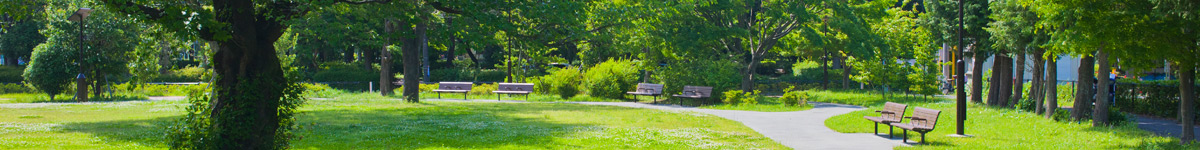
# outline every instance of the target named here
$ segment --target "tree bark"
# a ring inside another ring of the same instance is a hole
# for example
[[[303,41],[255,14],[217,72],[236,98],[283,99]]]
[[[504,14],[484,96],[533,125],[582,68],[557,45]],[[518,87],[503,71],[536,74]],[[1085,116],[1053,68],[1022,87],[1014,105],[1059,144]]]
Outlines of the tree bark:
[[[1041,114],[1044,110],[1044,98],[1043,94],[1045,91],[1045,67],[1044,50],[1039,49],[1035,50],[1034,57],[1034,69],[1032,77],[1034,82],[1031,85],[1031,89],[1029,90],[1030,96],[1036,106],[1035,113]]]
[[[972,64],[973,64],[971,87],[972,88],[971,93],[971,101],[977,103],[983,102],[983,78],[984,74],[983,69],[984,62],[986,59],[984,52],[982,52],[977,48],[973,48],[973,55],[974,59]]]
[[[1179,75],[1180,86],[1179,87],[1181,96],[1180,111],[1181,115],[1179,120],[1181,121],[1183,133],[1181,137],[1181,143],[1186,144],[1194,141],[1194,129],[1193,127],[1195,123],[1195,105],[1194,105],[1196,97],[1194,89],[1195,89],[1195,64],[1180,64]]]
[[[1109,79],[1111,67],[1108,59],[1108,55],[1103,48],[1099,48],[1096,57],[1099,67],[1098,86],[1097,91],[1095,97],[1097,97],[1095,109],[1094,107],[1093,112],[1093,126],[1099,126],[1108,125],[1109,102],[1110,96],[1111,82]]]
[[[1057,107],[1058,109],[1057,98],[1057,62],[1057,56],[1048,57],[1045,84],[1046,84],[1045,88],[1046,92],[1045,96],[1046,100],[1045,105],[1046,110],[1045,113],[1045,117],[1051,119],[1056,112]]]
[[[1014,84],[1013,58],[1008,56],[1009,55],[1005,55],[1001,58],[1004,58],[1003,79],[1003,85],[1001,91],[1001,98],[999,102],[1001,102],[995,106],[1006,106],[1012,101]]]
[[[993,58],[993,65],[991,69],[992,73],[988,78],[988,87],[987,96],[984,103],[991,106],[995,106],[1000,99],[1002,83],[1002,73],[1003,75],[1002,66],[1003,62],[1000,54],[998,52]]]
[[[393,91],[392,82],[393,77],[391,69],[391,53],[388,49],[388,46],[391,45],[391,36],[384,36],[384,44],[380,51],[380,75],[379,84],[380,92],[382,96],[388,96],[392,95]],[[395,26],[391,20],[387,20],[385,23],[385,32],[389,34],[394,33]]]
[[[420,61],[418,44],[420,39],[415,36],[405,37],[402,44],[402,53],[404,68],[404,77],[403,96],[406,101],[412,103],[419,103],[419,82],[422,77],[419,70],[421,66]],[[412,27],[410,23],[401,18],[398,29],[403,30],[402,33],[415,33],[417,29]],[[419,20],[414,24],[423,24],[423,22]]]
[[[1013,97],[1007,105],[1009,107],[1013,107],[1022,99],[1024,91],[1024,81],[1023,81],[1025,69],[1026,53],[1025,55],[1024,50],[1017,50],[1017,58],[1016,63],[1014,66],[1015,70],[1013,75],[1015,76],[1014,89],[1011,93],[1013,93]]]
[[[1094,84],[1093,81],[1096,80],[1094,73],[1094,56],[1086,55],[1080,59],[1080,64],[1078,68],[1078,77],[1076,87],[1075,101],[1071,112],[1071,116],[1074,120],[1081,121],[1087,118],[1087,114],[1086,113],[1091,111],[1092,103],[1092,96],[1094,96],[1095,89],[1093,89]]]
[[[846,63],[846,59],[848,59],[848,57],[841,57],[840,61],[842,68],[842,89],[850,89],[850,81],[851,83],[850,76],[852,68]],[[849,55],[848,52],[847,55]]]

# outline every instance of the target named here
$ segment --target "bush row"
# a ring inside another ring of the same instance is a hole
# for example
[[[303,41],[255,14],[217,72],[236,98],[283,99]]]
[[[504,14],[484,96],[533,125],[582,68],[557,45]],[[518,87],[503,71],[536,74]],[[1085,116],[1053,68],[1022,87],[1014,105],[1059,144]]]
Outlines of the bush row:
[[[0,83],[0,94],[15,93],[32,93],[36,91],[22,84],[14,83]]]
[[[434,82],[445,81],[461,81],[484,82],[499,82],[503,81],[507,75],[505,71],[494,69],[485,69],[481,70],[471,69],[449,68],[445,69],[438,69],[430,71],[430,81]]]
[[[4,66],[0,66],[0,83],[22,83],[24,79],[22,76],[24,69],[23,67]]]

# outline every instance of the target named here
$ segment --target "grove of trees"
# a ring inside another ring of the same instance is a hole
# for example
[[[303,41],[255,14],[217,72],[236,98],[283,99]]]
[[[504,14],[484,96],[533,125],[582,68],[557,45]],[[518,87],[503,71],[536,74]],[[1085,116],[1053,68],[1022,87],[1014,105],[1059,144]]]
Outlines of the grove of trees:
[[[345,77],[375,82],[385,96],[393,93],[393,79],[404,79],[400,94],[407,102],[419,102],[419,83],[452,76],[471,81],[528,82],[564,64],[584,71],[610,59],[629,65],[619,71],[639,70],[641,82],[681,82],[716,87],[715,91],[740,90],[749,92],[759,88],[756,81],[787,77],[793,64],[812,62],[820,65],[819,86],[824,89],[856,89],[853,84],[929,96],[941,93],[938,86],[954,76],[939,73],[956,62],[948,58],[972,59],[970,101],[1000,107],[1014,107],[1025,102],[1036,106],[1035,112],[1050,117],[1058,111],[1056,62],[1060,56],[1082,57],[1077,82],[1077,88],[1071,119],[1079,121],[1091,119],[1096,127],[1108,125],[1110,80],[1105,80],[1111,68],[1153,68],[1169,61],[1180,78],[1181,106],[1194,106],[1196,54],[1199,49],[1200,2],[1189,0],[991,0],[716,0],[591,0],[569,1],[524,0],[486,1],[428,0],[205,0],[183,1],[113,0],[30,0],[26,1],[0,1],[0,49],[7,63],[17,56],[32,59],[23,75],[26,83],[51,96],[66,91],[77,73],[85,73],[93,90],[118,82],[145,83],[185,67],[211,70],[211,75],[199,80],[213,84],[212,92],[195,103],[198,110],[188,116],[189,128],[179,130],[172,147],[192,149],[286,149],[294,111],[299,104],[298,82],[319,81],[322,76]],[[82,23],[64,19],[80,7],[98,10]],[[1192,122],[1193,107],[1180,107],[1182,122]],[[1191,141],[1191,123],[1184,123],[1184,141]],[[947,53],[966,49],[965,57]],[[982,66],[992,57],[990,73]],[[668,85],[667,91],[678,90],[682,85]],[[1032,79],[1026,90],[1024,78]]]

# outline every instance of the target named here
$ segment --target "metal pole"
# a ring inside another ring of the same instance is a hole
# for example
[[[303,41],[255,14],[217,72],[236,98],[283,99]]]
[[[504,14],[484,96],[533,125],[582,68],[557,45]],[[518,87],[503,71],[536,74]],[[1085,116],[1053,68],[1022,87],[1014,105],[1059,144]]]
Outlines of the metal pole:
[[[956,67],[956,79],[957,84],[956,95],[956,134],[961,135],[966,135],[964,130],[965,126],[967,101],[966,100],[964,72],[965,68],[964,53],[965,44],[963,35],[964,29],[964,0],[959,0],[958,6],[959,10],[959,24],[957,33],[958,35],[958,41]]]
[[[84,67],[85,63],[83,62],[85,53],[83,51],[84,38],[83,35],[84,22],[83,17],[79,17],[79,29],[78,33],[79,39],[77,46],[77,51],[78,55],[77,61],[78,69],[79,73],[77,74],[76,81],[77,87],[75,95],[76,101],[82,102],[88,100],[87,95],[87,88],[85,71]]]

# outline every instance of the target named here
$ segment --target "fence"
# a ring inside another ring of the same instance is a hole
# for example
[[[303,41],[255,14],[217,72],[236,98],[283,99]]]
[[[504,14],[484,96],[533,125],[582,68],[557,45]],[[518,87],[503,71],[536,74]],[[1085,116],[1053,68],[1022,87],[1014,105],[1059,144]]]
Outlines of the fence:
[[[1114,94],[1116,103],[1112,106],[1122,111],[1137,114],[1146,115],[1164,118],[1179,118],[1180,97],[1179,95],[1180,91],[1178,87],[1178,82],[1171,83],[1170,81],[1162,82],[1141,82],[1137,81],[1131,82],[1124,81],[1116,83],[1116,89]],[[1200,107],[1200,105],[1195,105],[1194,107]],[[1200,117],[1200,113],[1198,113],[1197,117]]]

